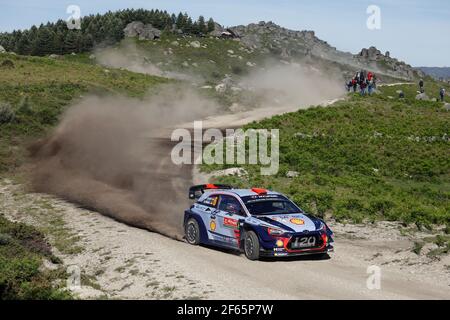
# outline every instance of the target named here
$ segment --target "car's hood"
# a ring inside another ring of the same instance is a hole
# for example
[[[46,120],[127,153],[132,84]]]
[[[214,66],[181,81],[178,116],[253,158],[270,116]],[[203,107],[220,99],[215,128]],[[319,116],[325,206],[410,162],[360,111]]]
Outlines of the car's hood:
[[[278,214],[276,215],[258,216],[258,220],[259,219],[265,222],[284,229],[290,231],[296,232],[313,231],[317,230],[320,226],[320,221],[317,219],[312,219],[306,215],[302,214]]]

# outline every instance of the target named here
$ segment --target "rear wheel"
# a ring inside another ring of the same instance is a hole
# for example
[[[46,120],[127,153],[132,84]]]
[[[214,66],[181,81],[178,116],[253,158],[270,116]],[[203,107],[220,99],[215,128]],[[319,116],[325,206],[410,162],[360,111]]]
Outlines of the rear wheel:
[[[247,231],[244,238],[244,252],[247,258],[251,260],[255,260],[259,259],[259,256],[260,246],[258,237],[255,232],[251,231]]]
[[[185,226],[185,236],[188,243],[194,245],[198,245],[200,242],[200,231],[198,223],[194,218],[190,218],[187,222]]]

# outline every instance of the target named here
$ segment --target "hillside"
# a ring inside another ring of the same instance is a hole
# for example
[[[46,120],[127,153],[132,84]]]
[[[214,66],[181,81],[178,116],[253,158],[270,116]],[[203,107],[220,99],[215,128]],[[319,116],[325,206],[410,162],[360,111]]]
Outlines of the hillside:
[[[418,67],[417,69],[421,70],[421,71],[430,76],[431,76],[436,79],[450,79],[450,67]]]
[[[450,250],[450,164],[448,156],[450,114],[439,101],[416,101],[417,87],[415,83],[379,87],[379,92],[371,97],[343,93],[344,81],[361,69],[376,71],[381,84],[415,81],[422,73],[372,47],[355,54],[342,52],[315,36],[314,32],[287,30],[268,21],[225,29],[213,21],[196,24],[188,16],[139,10],[87,17],[81,34],[71,33],[55,49],[37,45],[50,42],[64,24],[44,25],[21,34],[1,34],[0,38],[8,52],[0,53],[0,270],[0,299],[62,299],[75,297],[62,289],[67,262],[81,263],[88,272],[81,282],[102,292],[95,279],[100,278],[112,297],[141,298],[144,292],[146,297],[169,298],[206,297],[211,293],[210,282],[217,280],[217,270],[209,264],[207,274],[216,280],[205,280],[195,287],[196,269],[185,266],[204,266],[210,251],[185,250],[184,244],[98,216],[97,212],[107,213],[114,218],[126,216],[137,207],[147,215],[153,210],[179,227],[182,211],[166,204],[185,205],[185,183],[191,183],[191,170],[170,171],[172,162],[166,158],[171,145],[159,137],[166,125],[243,111],[258,113],[260,107],[271,109],[273,115],[288,106],[302,109],[249,124],[245,128],[277,128],[281,131],[280,172],[272,177],[259,176],[259,166],[244,166],[245,176],[215,176],[214,181],[246,187],[260,186],[284,192],[306,210],[326,219],[345,231],[345,224],[371,224],[377,233],[375,222],[390,220],[398,233],[408,234],[408,242],[402,250],[411,254],[410,239],[417,243],[412,250],[420,258],[421,248],[428,242],[427,263],[435,262]],[[60,132],[66,111],[76,109],[83,103],[91,108],[86,126],[75,127],[88,139],[72,139],[67,156],[45,163],[45,157],[52,159],[63,148],[57,143],[52,143],[38,164],[48,164],[41,177],[49,186],[54,171],[73,164],[71,157],[81,150],[80,165],[59,179],[66,180],[63,188],[48,189],[54,196],[31,193],[27,174],[35,159],[30,156],[37,144]],[[47,41],[29,43],[23,52],[41,56],[21,55],[10,52],[25,44],[23,34],[29,35],[40,32]],[[139,17],[149,38],[126,34],[123,29]],[[157,143],[146,141],[135,144],[136,132],[150,141],[151,131],[138,127],[148,119],[155,130],[160,130]],[[85,180],[70,179],[92,174],[103,192],[91,194]],[[435,99],[442,84],[427,78],[424,91]],[[335,266],[335,292],[340,294],[340,270],[351,270],[345,264]],[[120,124],[95,119],[97,105]],[[92,42],[84,42],[100,24],[112,27],[106,35],[94,34]],[[131,110],[143,106],[159,108],[139,119]],[[161,233],[132,216],[125,222]],[[202,166],[202,170],[214,174],[228,166]],[[342,100],[325,107],[309,106],[344,96]],[[173,265],[173,251],[183,256],[184,266]],[[360,279],[353,279],[354,288],[349,293],[359,293]],[[165,201],[151,202],[147,194],[157,194]],[[222,252],[213,252],[214,261],[223,261]],[[357,262],[365,276],[366,260]],[[90,196],[91,202],[80,201],[79,194]],[[231,261],[244,268],[244,263],[233,256]],[[348,257],[353,257],[352,245],[346,247]],[[222,272],[232,279],[231,266]],[[147,97],[154,95],[159,98],[153,105]],[[298,296],[298,288],[295,282],[291,294]],[[400,89],[404,92],[406,99],[398,99]],[[70,203],[55,197],[63,194]],[[187,269],[188,278],[177,268]],[[165,185],[178,192],[166,192]],[[256,264],[262,278],[266,276]],[[184,287],[176,293],[175,286]],[[147,243],[156,243],[155,249]]]
[[[256,185],[285,192],[291,196],[308,211],[318,215],[343,221],[362,222],[384,220],[402,221],[405,225],[414,224],[420,228],[426,227],[431,229],[433,225],[446,225],[446,232],[450,232],[450,182],[449,178],[450,164],[448,156],[450,115],[441,102],[416,101],[416,85],[380,87],[380,93],[371,97],[362,98],[358,95],[349,95],[344,101],[338,102],[329,107],[316,107],[282,115],[247,125],[246,128],[280,128],[280,172],[275,176],[266,177],[259,175],[259,166],[242,166],[249,174],[243,176],[219,177],[214,181],[247,187]],[[430,83],[425,87],[427,92],[438,92],[439,84]],[[227,168],[231,166],[206,166],[202,169],[209,171]],[[404,90],[407,99],[398,99],[397,90]]]

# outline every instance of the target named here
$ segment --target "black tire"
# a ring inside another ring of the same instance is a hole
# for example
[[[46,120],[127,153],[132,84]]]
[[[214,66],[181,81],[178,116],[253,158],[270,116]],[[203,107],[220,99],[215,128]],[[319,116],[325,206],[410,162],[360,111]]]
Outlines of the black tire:
[[[249,260],[258,260],[260,255],[260,246],[259,239],[255,232],[251,231],[248,231],[245,233],[243,246],[244,252],[246,256]]]
[[[198,245],[200,242],[200,230],[198,222],[194,218],[190,218],[187,222],[185,226],[185,237],[187,242],[192,245]]]

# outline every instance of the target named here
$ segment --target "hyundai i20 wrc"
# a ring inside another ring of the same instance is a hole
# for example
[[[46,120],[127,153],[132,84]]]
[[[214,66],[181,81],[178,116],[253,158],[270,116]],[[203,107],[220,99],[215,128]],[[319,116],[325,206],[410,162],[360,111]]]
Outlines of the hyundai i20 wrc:
[[[245,189],[233,189],[232,186],[208,184],[190,187],[189,197],[196,202],[184,213],[184,227],[186,241],[193,245],[201,244],[243,251],[248,259],[256,260],[262,257],[277,257],[316,254],[324,255],[333,250],[333,233],[323,220],[306,213],[284,195],[280,193],[259,188]]]

